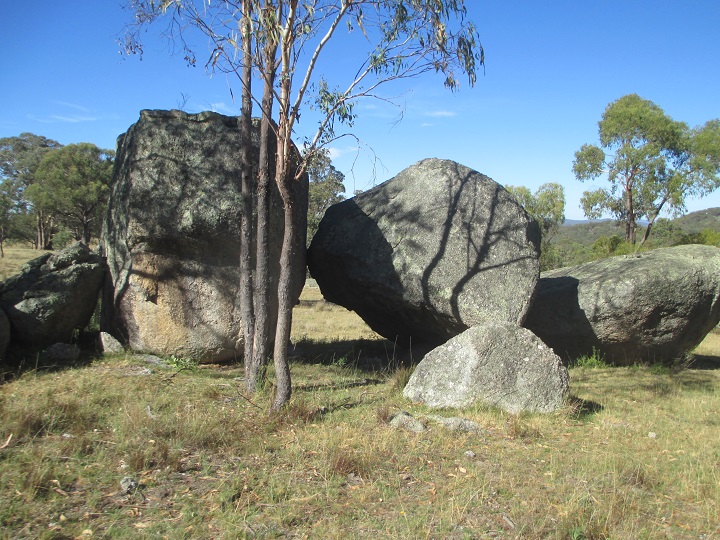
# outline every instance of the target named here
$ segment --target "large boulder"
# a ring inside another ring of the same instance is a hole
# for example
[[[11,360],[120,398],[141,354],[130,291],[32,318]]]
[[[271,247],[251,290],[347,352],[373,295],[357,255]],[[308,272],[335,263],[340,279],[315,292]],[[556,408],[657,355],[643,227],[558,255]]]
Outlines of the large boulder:
[[[241,143],[238,118],[207,112],[192,114],[176,111],[146,111],[141,112],[139,121],[119,138],[112,188],[101,244],[107,259],[110,277],[103,296],[102,328],[136,351],[192,358],[202,362],[213,362],[242,357],[239,260],[241,203],[239,158]],[[279,254],[282,240],[283,214],[280,196],[276,188],[272,193],[270,234],[271,268],[271,286],[276,286],[279,276]],[[297,260],[292,295],[299,297],[304,279],[304,260]],[[307,205],[307,181],[295,182],[298,206]],[[252,153],[257,163],[259,131],[257,121],[254,127]],[[304,255],[304,232],[301,248],[295,250]],[[304,221],[296,224],[303,232],[306,226]]]
[[[536,296],[525,324],[560,356],[569,361],[597,350],[607,361],[620,365],[648,362],[672,362],[699,344],[707,334],[720,320],[720,250],[714,247],[697,245],[685,245],[632,255],[615,257],[543,273],[538,285]]]
[[[59,342],[68,343],[72,340],[74,332],[85,327],[89,321],[96,307],[105,272],[103,259],[83,244],[77,243],[55,254],[47,253],[26,263],[18,274],[9,278],[0,285],[0,307],[7,315],[11,330],[11,345],[24,349],[39,350]]]
[[[519,324],[524,320],[539,274],[539,229],[537,224],[504,188],[486,176],[452,161],[429,158],[409,167],[387,182],[328,209],[309,248],[308,261],[310,271],[327,300],[357,312],[373,330],[387,338],[406,345],[425,344],[436,346],[472,326],[488,321],[508,321]]]
[[[493,322],[475,326],[428,353],[417,366],[404,390],[405,397],[433,408],[452,407],[465,407],[478,403],[495,406],[514,414],[522,412],[551,412],[561,407],[568,393],[569,376],[560,359],[541,340],[526,329],[509,322]]]

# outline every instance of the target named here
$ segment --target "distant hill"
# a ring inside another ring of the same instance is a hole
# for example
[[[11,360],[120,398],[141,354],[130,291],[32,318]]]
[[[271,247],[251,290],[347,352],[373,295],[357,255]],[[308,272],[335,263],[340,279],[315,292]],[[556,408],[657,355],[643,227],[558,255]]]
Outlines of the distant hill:
[[[673,224],[681,228],[686,232],[691,233],[696,233],[706,229],[720,232],[720,208],[709,208],[709,209],[693,212],[681,217],[672,220]]]
[[[620,224],[613,219],[587,221],[577,220],[567,220],[551,241],[556,244],[573,243],[571,242],[587,245],[594,243],[598,238],[605,236],[619,235],[624,238],[625,233],[624,224]],[[720,232],[720,208],[711,208],[704,210],[693,212],[681,217],[669,220],[674,227],[681,229],[686,233],[698,233],[705,229]],[[637,232],[639,236],[646,222],[641,222]]]

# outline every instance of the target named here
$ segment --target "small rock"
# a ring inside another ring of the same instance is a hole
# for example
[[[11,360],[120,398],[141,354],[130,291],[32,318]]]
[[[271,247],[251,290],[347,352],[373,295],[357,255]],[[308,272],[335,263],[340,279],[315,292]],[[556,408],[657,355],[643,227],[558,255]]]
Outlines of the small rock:
[[[476,457],[476,453],[471,450],[469,450],[465,452],[464,455],[469,458],[472,459]]]
[[[129,494],[136,490],[139,486],[138,481],[131,477],[123,477],[120,482],[121,488],[124,493]]]
[[[426,426],[407,412],[403,411],[393,416],[390,421],[390,425],[395,428],[417,433],[422,432],[426,430]]]
[[[106,332],[100,332],[100,340],[101,350],[106,354],[116,354],[124,352],[124,348],[122,344],[114,337],[110,334]]]

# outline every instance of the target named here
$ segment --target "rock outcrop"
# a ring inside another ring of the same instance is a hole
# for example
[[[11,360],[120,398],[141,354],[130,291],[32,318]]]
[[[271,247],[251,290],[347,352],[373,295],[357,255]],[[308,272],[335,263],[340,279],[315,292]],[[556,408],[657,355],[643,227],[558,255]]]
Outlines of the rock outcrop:
[[[620,365],[648,362],[672,362],[699,344],[707,334],[720,320],[720,250],[712,246],[685,245],[632,255],[615,257],[543,273],[538,285],[535,299],[524,326],[531,330],[565,360],[572,360],[584,355],[591,355],[594,349],[604,356],[606,361]]]
[[[328,209],[309,248],[308,261],[310,271],[327,300],[357,312],[373,330],[387,338],[405,345],[425,344],[436,346],[474,325],[488,321],[508,321],[519,324],[524,320],[539,274],[539,230],[537,224],[504,188],[485,175],[451,161],[429,158],[409,167],[387,182]]]
[[[112,188],[102,241],[110,272],[110,279],[104,295],[102,327],[133,350],[192,358],[204,362],[222,361],[242,356],[239,270],[241,197],[240,190],[240,142],[239,119],[208,112],[190,115],[179,111],[142,111],[138,122],[119,138]],[[272,198],[271,221],[271,286],[276,284],[279,276],[279,253],[282,241],[283,215],[280,194],[275,190]],[[292,294],[298,298],[304,281],[304,260],[299,260]],[[295,183],[298,206],[307,204],[307,181]],[[256,123],[252,153],[257,156],[259,131]],[[303,254],[305,238],[303,234],[298,252]],[[304,214],[297,226],[305,231]]]
[[[70,343],[76,329],[82,329],[87,325],[96,307],[104,276],[105,268],[102,258],[79,242],[55,254],[47,253],[26,263],[18,274],[9,278],[0,285],[0,306],[7,316],[10,324],[11,346],[38,351],[56,343]]]
[[[551,412],[561,407],[568,393],[569,378],[567,370],[558,356],[537,337],[528,330],[508,322],[496,322],[475,326],[428,353],[417,366],[404,390],[405,397],[433,408],[452,407],[465,407],[478,403],[495,406],[514,414],[525,411],[532,412]]]

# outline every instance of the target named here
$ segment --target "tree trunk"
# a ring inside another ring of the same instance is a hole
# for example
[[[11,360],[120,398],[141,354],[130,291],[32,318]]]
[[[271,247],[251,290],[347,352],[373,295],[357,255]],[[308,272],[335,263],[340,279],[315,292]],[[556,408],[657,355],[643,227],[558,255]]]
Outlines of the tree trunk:
[[[634,245],[636,242],[636,230],[637,226],[635,216],[632,190],[630,186],[626,186],[626,241]]]
[[[256,263],[257,279],[255,291],[256,304],[255,339],[255,351],[253,361],[253,367],[256,371],[259,380],[264,379],[266,366],[269,359],[272,341],[271,328],[271,305],[270,240],[271,174],[270,138],[275,136],[272,130],[271,117],[273,98],[271,81],[275,78],[270,76],[265,85],[262,108],[258,178],[257,225],[257,244]]]
[[[274,355],[273,353],[276,381],[276,389],[272,408],[273,412],[279,410],[291,398],[291,377],[287,355],[287,350],[290,338],[293,305],[292,296],[292,273],[293,265],[296,261],[294,248],[296,244],[295,233],[294,205],[292,200],[283,196],[285,213],[285,227],[280,262],[280,280],[278,286],[278,318],[275,335]]]
[[[251,62],[250,1],[246,0],[242,5],[243,14],[242,25],[242,37],[243,65],[241,81],[242,87],[242,104],[240,125],[241,139],[241,195],[242,205],[240,249],[240,275],[241,313],[243,329],[245,384],[247,392],[254,392],[257,384],[256,374],[252,365],[255,321],[254,312],[252,258],[253,240],[253,188],[251,154],[252,140],[252,113]]]
[[[256,277],[254,285],[254,300],[255,312],[253,354],[251,361],[251,371],[249,375],[253,380],[253,387],[246,386],[249,391],[255,391],[258,382],[263,381],[271,350],[272,337],[271,332],[271,321],[275,313],[271,313],[271,299],[270,244],[271,173],[271,137],[275,137],[272,127],[272,111],[274,100],[273,87],[275,80],[275,58],[277,46],[270,42],[265,47],[264,87],[261,108],[260,134],[258,164],[257,222],[256,235]]]

